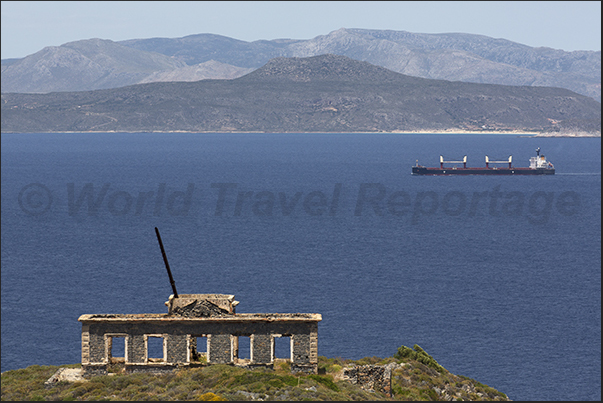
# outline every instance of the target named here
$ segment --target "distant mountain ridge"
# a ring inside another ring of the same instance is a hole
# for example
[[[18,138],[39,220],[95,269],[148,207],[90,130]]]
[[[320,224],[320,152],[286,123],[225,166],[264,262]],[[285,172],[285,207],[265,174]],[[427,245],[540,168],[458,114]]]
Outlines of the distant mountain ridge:
[[[92,39],[81,41],[73,42],[57,47],[48,47],[43,50],[12,64],[2,72],[2,92],[9,91],[28,92],[76,91],[84,89],[96,89],[120,87],[137,82],[157,71],[171,70],[186,66],[185,63],[161,54],[136,50],[121,46],[112,41],[97,39]]]
[[[200,34],[179,38],[134,39],[112,43],[113,47],[109,49],[107,41],[103,61],[91,56],[96,49],[95,40],[79,41],[43,50],[18,61],[2,61],[2,92],[31,92],[76,91],[123,86],[137,83],[167,80],[190,81],[197,79],[228,79],[246,74],[251,69],[257,69],[275,57],[307,57],[325,54],[338,54],[383,67],[396,72],[417,77],[468,82],[526,86],[548,86],[565,88],[601,101],[601,51],[577,51],[569,52],[548,48],[535,48],[509,41],[480,35],[457,33],[425,34],[386,30],[350,29],[343,28],[308,40],[278,39],[247,42],[212,34]],[[132,65],[119,64],[113,53],[124,54],[124,49],[134,49]],[[147,69],[137,62],[142,56],[145,51],[152,62]],[[203,64],[211,60],[224,64],[219,68],[204,70]],[[67,72],[75,79],[68,83],[61,79],[61,72]],[[65,53],[63,46],[80,54]],[[191,73],[190,66],[197,66],[196,75]],[[93,60],[89,66],[83,61],[87,59]],[[90,74],[91,68],[98,73]]]
[[[157,82],[103,90],[79,92],[58,92],[47,94],[2,94],[1,115],[2,132],[110,131],[149,132],[157,131],[222,132],[379,132],[465,130],[480,131],[527,131],[550,132],[571,130],[600,133],[601,119],[601,104],[592,99],[561,88],[541,87],[524,87],[456,82],[411,77],[344,56],[328,54],[306,58],[274,58],[264,66],[242,77],[230,80],[205,80],[193,82]]]

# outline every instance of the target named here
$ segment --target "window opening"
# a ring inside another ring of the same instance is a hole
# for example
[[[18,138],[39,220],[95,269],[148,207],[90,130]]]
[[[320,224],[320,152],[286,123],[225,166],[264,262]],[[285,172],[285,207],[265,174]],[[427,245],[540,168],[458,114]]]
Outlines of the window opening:
[[[125,362],[125,336],[107,336],[109,363],[118,363]]]
[[[284,359],[291,360],[291,340],[292,342],[291,336],[287,336],[283,335],[284,336],[274,336],[274,348],[273,355],[275,359]]]
[[[147,354],[148,362],[161,362],[165,360],[164,355],[164,340],[163,336],[147,336]]]
[[[241,360],[251,360],[251,337],[249,336],[238,336],[238,347],[237,358]]]
[[[190,362],[197,363],[203,363],[208,362],[208,339],[207,335],[192,335],[190,345]]]

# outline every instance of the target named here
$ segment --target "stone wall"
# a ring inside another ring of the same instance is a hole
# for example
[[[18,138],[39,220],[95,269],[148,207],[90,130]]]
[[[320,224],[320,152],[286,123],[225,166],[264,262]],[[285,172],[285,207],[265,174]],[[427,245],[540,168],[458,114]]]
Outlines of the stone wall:
[[[161,370],[161,367],[170,368],[198,364],[192,356],[196,346],[196,337],[207,337],[207,345],[206,364],[225,363],[238,364],[237,346],[238,336],[250,336],[250,359],[245,361],[244,365],[271,365],[274,360],[274,338],[282,336],[291,337],[292,370],[316,373],[318,360],[317,341],[317,322],[321,319],[319,314],[245,314],[206,318],[174,317],[158,314],[147,315],[82,315],[82,364],[85,369],[89,367],[91,373],[97,373],[111,363],[124,362],[127,371]],[[159,337],[163,339],[164,352],[161,358],[151,359],[148,355],[148,337]],[[117,338],[124,344],[124,357],[111,357],[111,343]]]
[[[392,363],[393,364],[381,365],[373,365],[355,366],[343,368],[341,378],[353,384],[359,385],[362,389],[382,392],[391,397],[392,393],[391,382],[393,369],[397,368],[400,364]]]

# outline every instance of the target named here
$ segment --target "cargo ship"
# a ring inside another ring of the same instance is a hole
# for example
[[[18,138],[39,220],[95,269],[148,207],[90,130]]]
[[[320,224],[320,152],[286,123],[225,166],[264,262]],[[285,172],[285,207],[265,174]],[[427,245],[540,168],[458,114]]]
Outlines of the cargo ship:
[[[556,172],[552,163],[546,160],[545,156],[540,154],[540,148],[536,148],[536,157],[531,157],[529,161],[529,167],[512,167],[512,156],[509,156],[507,160],[490,160],[486,154],[485,159],[486,167],[467,167],[467,156],[464,156],[462,160],[452,161],[446,161],[440,154],[440,167],[427,167],[419,165],[417,160],[416,165],[412,167],[412,174],[415,175],[552,175]],[[454,165],[445,167],[444,164],[463,164],[462,167]],[[499,166],[495,165],[491,166],[491,164],[507,164],[507,166]]]

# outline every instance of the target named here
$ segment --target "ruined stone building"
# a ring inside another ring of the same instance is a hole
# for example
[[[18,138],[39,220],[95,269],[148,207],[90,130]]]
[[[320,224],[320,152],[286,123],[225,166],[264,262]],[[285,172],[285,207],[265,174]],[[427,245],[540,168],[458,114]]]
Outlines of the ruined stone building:
[[[293,372],[317,373],[318,358],[317,341],[317,327],[322,318],[320,314],[298,313],[281,314],[275,313],[236,313],[234,295],[216,294],[175,294],[166,302],[168,314],[83,314],[78,319],[82,324],[82,367],[84,375],[105,374],[109,365],[122,362],[127,372],[159,372],[183,367],[200,366],[218,363],[248,366],[272,366],[275,361],[275,343],[280,337],[289,341],[289,361]],[[239,357],[239,341],[242,336],[249,340],[249,357]],[[149,354],[151,344],[162,346],[162,354]],[[119,342],[121,349],[114,348]]]

